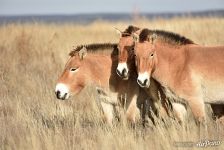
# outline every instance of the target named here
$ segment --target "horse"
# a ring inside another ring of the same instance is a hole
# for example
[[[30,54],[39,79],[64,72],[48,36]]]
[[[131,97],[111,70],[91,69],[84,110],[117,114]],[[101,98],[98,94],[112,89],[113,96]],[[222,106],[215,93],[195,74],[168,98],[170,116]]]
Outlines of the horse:
[[[214,104],[224,104],[224,67],[224,46],[215,46],[211,47],[199,45],[187,38],[178,34],[161,30],[155,30],[143,29],[139,35],[134,34],[133,37],[135,41],[134,54],[135,52],[138,76],[137,81],[140,86],[148,89],[150,85],[150,77],[151,77],[158,81],[163,87],[165,94],[175,99],[180,99],[188,103],[197,121],[202,122],[206,122],[205,111],[205,103]]]
[[[56,97],[61,100],[68,99],[71,95],[75,95],[82,91],[87,85],[93,85],[97,87],[97,91],[99,95],[99,100],[102,107],[103,112],[104,116],[104,121],[111,125],[114,117],[114,110],[119,106],[125,108],[126,112],[125,112],[127,120],[134,124],[139,115],[139,110],[137,106],[137,101],[140,102],[139,104],[143,103],[144,99],[147,99],[148,97],[145,92],[139,93],[139,86],[136,82],[136,80],[123,80],[117,76],[116,72],[116,68],[118,61],[118,55],[117,44],[105,43],[102,44],[96,44],[82,45],[77,47],[69,53],[70,56],[61,75],[57,81],[57,84],[55,90]]]
[[[119,56],[117,69],[116,71],[119,76],[124,80],[128,80],[131,73],[132,74],[137,74],[137,72],[135,64],[134,49],[134,41],[132,37],[132,34],[139,34],[141,30],[139,27],[129,25],[123,32],[118,29],[116,29],[120,37],[118,44],[118,58]],[[167,113],[159,113],[163,110],[160,109],[166,109],[165,105],[169,103],[174,112],[175,116],[178,120],[180,122],[184,121],[184,117],[186,114],[186,110],[185,106],[182,105],[184,104],[176,103],[171,103],[169,99],[166,98],[166,96],[162,90],[161,86],[157,81],[152,78],[150,78],[151,85],[149,89],[139,89],[142,90],[146,90],[147,93],[150,97],[152,101],[153,105],[152,104],[155,113],[156,111],[157,116],[162,116],[159,114],[168,115],[172,112],[168,111],[170,110],[166,110]],[[131,76],[135,78],[135,80],[137,80],[137,76]]]

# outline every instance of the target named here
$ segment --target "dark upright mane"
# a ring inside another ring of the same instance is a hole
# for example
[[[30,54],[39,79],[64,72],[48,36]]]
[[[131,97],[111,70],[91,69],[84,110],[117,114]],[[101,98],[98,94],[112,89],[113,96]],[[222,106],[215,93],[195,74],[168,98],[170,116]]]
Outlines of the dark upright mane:
[[[110,53],[113,55],[117,55],[118,53],[117,44],[113,43],[93,43],[95,44],[80,45],[73,49],[69,54],[71,57],[78,53],[84,46],[86,48],[88,52],[104,52],[110,50]]]
[[[130,25],[129,25],[127,29],[126,28],[124,32],[122,32],[122,37],[130,36],[131,34],[139,30],[140,28]]]
[[[149,40],[149,36],[153,34],[156,34],[158,38],[165,42],[172,44],[181,45],[192,44],[196,44],[193,41],[185,37],[175,33],[161,30],[155,30],[143,29],[140,34],[139,37],[139,42],[143,42],[147,40]]]

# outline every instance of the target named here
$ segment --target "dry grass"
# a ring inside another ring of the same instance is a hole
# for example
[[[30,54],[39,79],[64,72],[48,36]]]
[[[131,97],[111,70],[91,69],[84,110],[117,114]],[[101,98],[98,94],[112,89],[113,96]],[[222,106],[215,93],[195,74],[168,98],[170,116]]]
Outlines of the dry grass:
[[[155,128],[143,128],[139,125],[134,129],[129,127],[123,122],[111,128],[103,124],[101,120],[101,115],[95,103],[95,93],[90,86],[79,95],[67,101],[60,101],[55,98],[54,91],[56,80],[58,76],[61,72],[68,57],[68,53],[74,45],[98,42],[117,42],[118,38],[112,27],[123,29],[134,22],[121,22],[111,23],[98,21],[88,25],[65,24],[61,25],[36,23],[28,24],[11,24],[0,26],[0,132],[0,149],[100,149],[181,149],[184,147],[175,147],[173,141],[199,142],[198,133],[199,131],[190,114],[186,125],[180,126],[171,122],[168,126],[160,125]],[[141,20],[133,23],[142,27],[154,28],[168,30],[182,34],[200,44],[207,45],[224,45],[223,33],[224,29],[224,19],[212,18],[196,18],[198,19],[187,18],[177,19],[168,20],[157,20],[153,21]],[[207,139],[212,140],[222,140],[224,136],[223,126],[209,119],[209,134]],[[223,149],[224,143],[219,146],[214,148]]]

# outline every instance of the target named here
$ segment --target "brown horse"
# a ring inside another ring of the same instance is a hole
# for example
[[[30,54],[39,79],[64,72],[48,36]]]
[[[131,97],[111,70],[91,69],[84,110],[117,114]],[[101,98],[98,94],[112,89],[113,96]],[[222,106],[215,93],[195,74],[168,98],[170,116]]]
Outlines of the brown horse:
[[[134,59],[134,50],[133,52],[134,46],[134,42],[132,36],[130,36],[134,33],[138,33],[136,32],[140,31],[140,28],[133,26],[128,26],[128,28],[123,32],[119,31],[121,30],[115,29],[117,30],[120,37],[118,45],[119,55],[118,54],[119,60],[118,65],[116,70],[118,75],[124,80],[126,80],[129,78],[129,74],[131,74],[134,72],[136,72],[135,62],[133,61]],[[129,69],[130,67],[130,71]]]
[[[82,89],[88,85],[92,84],[97,87],[101,105],[103,110],[104,116],[105,121],[112,125],[112,120],[114,116],[114,111],[116,107],[122,105],[122,107],[126,109],[126,116],[128,120],[134,123],[139,110],[136,105],[137,105],[137,98],[139,103],[148,97],[144,92],[139,93],[139,87],[135,80],[129,80],[125,81],[118,77],[116,73],[116,69],[118,61],[118,55],[117,44],[92,44],[84,46],[78,46],[77,48],[70,52],[70,56],[71,56],[65,66],[65,68],[62,74],[58,79],[55,91],[56,95],[58,99],[68,99],[71,95],[75,95],[79,93]],[[88,49],[88,54],[86,53]],[[137,77],[137,73],[135,76]]]
[[[224,103],[224,92],[223,94],[224,86],[224,58],[224,46],[209,47],[201,46],[196,44],[192,41],[184,37],[174,33],[164,31],[143,29],[139,36],[134,34],[135,43],[136,65],[137,63],[138,76],[137,83],[142,87],[148,88],[150,85],[150,77],[156,79],[164,88],[165,93],[171,97],[173,97],[176,99],[182,99],[188,102],[195,117],[200,121],[205,121],[205,116],[204,103],[211,103],[215,104]]]
[[[125,31],[121,31],[117,29],[115,29],[119,32],[120,37],[118,45],[119,56],[118,54],[119,60],[117,68],[117,74],[124,80],[128,80],[130,75],[133,74],[137,74],[136,65],[135,67],[134,48],[134,41],[132,37],[132,34],[139,34],[141,30],[137,27],[130,25]],[[151,78],[150,79],[151,85],[149,89],[145,89],[152,101],[154,110],[156,112],[158,116],[162,116],[159,114],[164,114],[161,109],[166,109],[165,105],[168,103],[169,99],[167,99],[163,91],[162,90],[161,85],[155,80]],[[179,121],[183,121],[186,111],[185,107],[181,104],[173,103],[169,102],[173,107],[170,107],[174,109],[175,116]],[[131,76],[134,77],[134,80],[137,80],[137,76]],[[166,110],[167,114],[165,115],[169,114],[169,110]]]

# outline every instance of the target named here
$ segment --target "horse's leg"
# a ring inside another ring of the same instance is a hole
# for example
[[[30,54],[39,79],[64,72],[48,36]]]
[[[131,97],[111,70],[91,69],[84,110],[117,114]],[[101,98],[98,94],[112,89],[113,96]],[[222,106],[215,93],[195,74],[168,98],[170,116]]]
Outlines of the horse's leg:
[[[138,110],[137,105],[137,96],[134,96],[131,101],[128,107],[126,112],[126,116],[127,120],[131,122],[131,123],[135,123],[136,121],[136,115]]]
[[[150,97],[151,97],[153,104],[155,115],[159,118],[161,118],[161,113],[162,101],[165,101],[166,96],[165,95],[162,90],[161,87],[158,82],[157,82],[152,78],[150,78],[150,88],[146,89],[147,92]]]
[[[173,110],[175,119],[177,119],[180,124],[184,123],[185,119],[186,119],[187,111],[184,105],[179,103],[172,103],[173,107]]]
[[[151,97],[149,96],[145,90],[141,88],[139,92],[139,94],[137,100],[137,106],[140,111],[141,115],[140,114],[143,126],[147,125],[145,124],[148,123],[148,119],[150,119],[154,125],[155,123],[155,122],[154,118],[152,114],[152,105],[153,105]]]
[[[200,138],[204,138],[204,135],[208,134],[207,133],[206,117],[205,109],[205,105],[203,100],[202,97],[198,96],[200,97],[194,96],[196,97],[192,97],[188,98],[188,103],[191,109],[193,114],[200,126],[200,130],[199,132]]]
[[[205,105],[203,99],[200,97],[192,97],[188,99],[188,103],[191,109],[194,116],[197,120],[197,121],[201,122],[205,122],[206,113],[205,112]]]
[[[134,124],[136,123],[136,118],[138,114],[139,116],[140,112],[137,106],[137,95],[135,95],[131,98],[128,97],[127,99],[130,99],[128,100],[127,101],[131,100],[130,101],[130,102],[127,108],[126,115],[127,120]]]
[[[103,112],[103,120],[107,123],[112,126],[112,123],[114,115],[114,106],[110,103],[111,101],[111,97],[109,97],[107,92],[106,91],[102,89],[97,87],[96,90],[97,88],[98,98],[99,102],[98,103],[99,106]]]
[[[113,110],[114,110],[113,105],[109,104],[110,103],[106,103],[102,101],[101,100],[101,105],[103,110],[104,118],[103,118],[105,122],[109,124],[111,127],[112,125],[112,123],[114,115]]]

